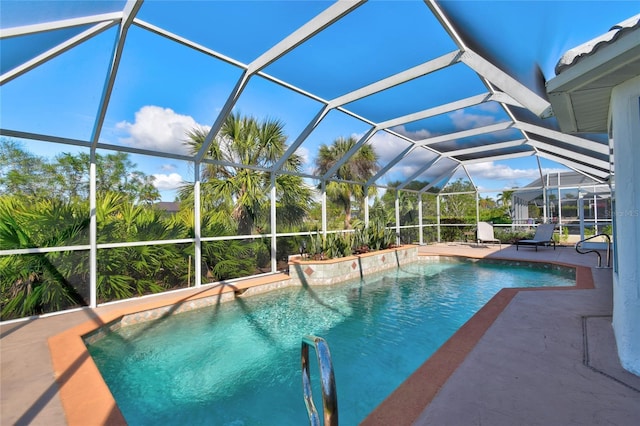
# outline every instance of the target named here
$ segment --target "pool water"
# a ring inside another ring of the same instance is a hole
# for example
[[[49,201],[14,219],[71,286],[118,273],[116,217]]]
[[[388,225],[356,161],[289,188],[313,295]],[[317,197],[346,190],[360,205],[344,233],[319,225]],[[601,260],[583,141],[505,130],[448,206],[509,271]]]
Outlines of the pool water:
[[[387,273],[332,286],[287,288],[120,329],[89,345],[89,350],[129,425],[197,425],[298,425],[309,424],[302,394],[300,355],[301,338],[305,335],[318,335],[329,343],[336,377],[340,425],[356,425],[361,421],[495,294],[503,287],[575,285],[574,275],[540,268],[521,267],[466,261],[415,263]],[[311,363],[315,397],[320,397],[317,365]],[[320,411],[323,403],[318,399],[316,405]]]

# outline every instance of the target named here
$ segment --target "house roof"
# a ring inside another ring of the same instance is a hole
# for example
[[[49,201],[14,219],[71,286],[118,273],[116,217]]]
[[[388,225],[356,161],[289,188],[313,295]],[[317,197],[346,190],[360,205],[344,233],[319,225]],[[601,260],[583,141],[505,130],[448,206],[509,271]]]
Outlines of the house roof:
[[[556,67],[557,76],[546,84],[555,115],[562,130],[569,133],[588,132],[608,132],[610,98],[612,88],[640,74],[640,13],[614,26],[606,33],[568,51],[563,55]]]

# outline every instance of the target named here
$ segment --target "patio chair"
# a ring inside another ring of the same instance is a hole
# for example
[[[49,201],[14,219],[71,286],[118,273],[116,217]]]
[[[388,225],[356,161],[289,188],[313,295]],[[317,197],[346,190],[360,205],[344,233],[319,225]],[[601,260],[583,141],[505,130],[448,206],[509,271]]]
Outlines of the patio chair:
[[[494,236],[494,231],[493,227],[490,223],[484,222],[478,222],[477,227],[477,236],[476,234],[477,243],[479,244],[482,242],[496,242],[501,246],[501,241]]]
[[[518,251],[519,245],[530,245],[535,246],[537,252],[539,245],[548,246],[552,244],[555,251],[556,246],[554,239],[553,241],[553,236],[555,225],[553,224],[540,224],[537,228],[535,234],[532,239],[526,239],[520,240],[516,242],[516,248]]]

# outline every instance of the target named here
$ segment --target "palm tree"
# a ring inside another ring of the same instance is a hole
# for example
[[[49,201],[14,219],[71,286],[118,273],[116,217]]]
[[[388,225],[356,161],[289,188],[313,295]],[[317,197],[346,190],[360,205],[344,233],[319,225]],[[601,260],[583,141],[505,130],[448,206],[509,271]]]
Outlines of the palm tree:
[[[335,178],[346,181],[360,181],[364,182],[371,178],[378,169],[377,164],[377,155],[371,146],[365,144],[360,149],[338,168]],[[326,193],[331,201],[341,206],[345,215],[345,230],[351,227],[351,209],[352,201],[362,202],[365,194],[362,185],[345,182],[329,181],[326,186]],[[316,160],[316,174],[324,175],[339,161],[340,161],[358,141],[353,137],[345,138],[339,137],[329,146],[322,144],[319,149],[318,156]],[[375,193],[375,188],[370,187],[370,195]]]
[[[257,227],[261,220],[266,223],[268,216],[270,173],[249,168],[206,163],[202,171],[202,183],[201,187],[204,209],[226,210],[238,225],[238,234],[243,235],[251,234]],[[235,112],[227,117],[218,135],[207,149],[206,158],[227,163],[268,168],[274,165],[285,153],[287,146],[283,123],[277,120],[269,119],[261,122],[252,117],[244,117]],[[276,180],[279,213],[275,215],[281,222],[284,218],[288,224],[302,222],[312,201],[311,190],[300,177],[288,175],[277,175]],[[188,143],[194,153],[199,151],[206,138],[207,130],[200,128],[193,128],[188,134]],[[288,158],[282,168],[287,171],[296,172],[301,170],[302,160],[296,153]],[[181,198],[186,199],[192,196],[192,186],[184,186],[181,192]]]
[[[0,257],[0,316],[2,320],[50,312],[86,304],[88,293],[86,276],[82,275],[84,264],[83,255],[76,252],[54,252],[50,253],[17,254]],[[51,247],[86,243],[88,239],[89,224],[88,209],[75,201],[47,200],[39,200],[34,197],[28,197],[7,195],[0,197],[0,250],[40,247]]]

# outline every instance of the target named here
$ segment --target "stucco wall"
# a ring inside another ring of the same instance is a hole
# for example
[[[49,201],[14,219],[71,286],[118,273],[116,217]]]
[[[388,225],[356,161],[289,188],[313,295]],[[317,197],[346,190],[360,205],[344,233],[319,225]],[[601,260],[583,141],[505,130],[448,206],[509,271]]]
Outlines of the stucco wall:
[[[615,243],[617,259],[617,269],[614,273],[614,283],[613,296],[614,300],[613,325],[619,356],[623,367],[640,376],[640,192],[640,75],[616,87],[612,93],[610,110],[613,130],[615,171]]]

